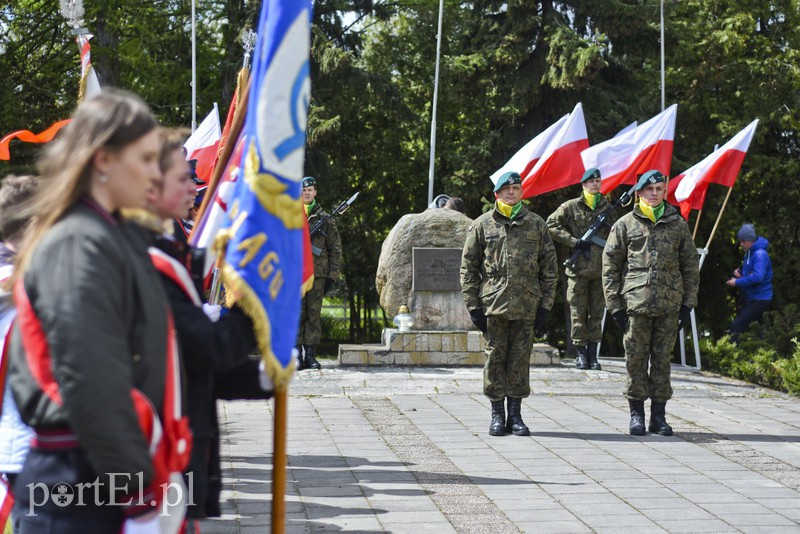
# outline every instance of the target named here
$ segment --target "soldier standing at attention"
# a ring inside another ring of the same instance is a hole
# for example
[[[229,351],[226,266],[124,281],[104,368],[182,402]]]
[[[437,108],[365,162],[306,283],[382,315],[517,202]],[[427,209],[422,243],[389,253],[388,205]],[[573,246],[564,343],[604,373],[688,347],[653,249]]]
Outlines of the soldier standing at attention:
[[[300,325],[297,342],[299,355],[298,369],[320,369],[321,365],[316,359],[316,348],[321,338],[321,311],[323,296],[330,291],[340,274],[342,253],[340,236],[333,219],[328,219],[311,239],[312,251],[314,258],[314,280],[312,288],[307,292],[301,304]],[[305,206],[309,228],[313,228],[316,223],[328,216],[317,202],[316,178],[306,176],[302,182],[302,200]]]
[[[623,332],[628,377],[625,395],[629,401],[631,417],[629,430],[631,435],[645,435],[644,400],[651,398],[651,414],[648,431],[662,435],[672,435],[672,429],[665,419],[665,406],[673,392],[670,382],[670,360],[678,329],[689,319],[691,310],[696,306],[699,281],[699,264],[697,251],[687,223],[675,208],[664,201],[666,190],[666,177],[658,171],[652,170],[641,176],[636,185],[639,197],[633,211],[620,218],[613,226],[603,253],[602,279],[606,305],[614,320]]]
[[[469,228],[463,251],[460,273],[463,296],[473,322],[485,335],[487,358],[484,369],[483,388],[492,405],[492,416],[489,434],[497,437],[510,433],[525,437],[531,433],[521,418],[521,399],[530,396],[529,368],[534,335],[542,332],[547,315],[553,304],[558,274],[556,254],[544,220],[532,212],[521,202],[522,191],[520,174],[508,171],[500,177],[494,188],[496,202],[493,209],[477,218]],[[507,397],[509,420],[505,420],[504,401]]]
[[[583,369],[601,370],[601,366],[597,359],[597,351],[602,332],[601,323],[605,302],[600,278],[602,267],[602,248],[581,239],[597,217],[610,206],[600,191],[601,185],[601,174],[597,168],[589,168],[581,178],[582,196],[564,202],[546,221],[552,240],[582,252],[573,268],[566,268],[567,286],[566,298],[570,308],[571,330],[570,335],[577,352],[576,368]],[[610,226],[616,219],[614,214],[610,214],[608,228],[604,227],[596,234],[598,238],[607,239]]]

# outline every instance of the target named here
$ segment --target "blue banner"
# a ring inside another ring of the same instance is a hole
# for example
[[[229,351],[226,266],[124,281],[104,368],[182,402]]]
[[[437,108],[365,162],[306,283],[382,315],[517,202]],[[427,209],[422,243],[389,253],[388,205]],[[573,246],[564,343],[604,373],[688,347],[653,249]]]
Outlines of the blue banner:
[[[254,52],[248,104],[243,134],[245,138],[239,175],[228,209],[230,224],[225,231],[228,240],[223,273],[229,303],[232,299],[253,319],[256,336],[266,366],[277,387],[286,386],[294,369],[292,350],[295,345],[300,314],[305,213],[300,197],[304,158],[307,109],[310,96],[309,66],[311,2],[306,0],[263,0],[257,42]]]

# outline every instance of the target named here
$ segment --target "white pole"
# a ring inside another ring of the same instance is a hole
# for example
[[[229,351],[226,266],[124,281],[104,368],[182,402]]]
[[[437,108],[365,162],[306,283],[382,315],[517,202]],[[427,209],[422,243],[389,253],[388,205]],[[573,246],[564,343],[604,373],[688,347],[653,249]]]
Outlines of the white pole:
[[[196,27],[195,4],[195,0],[192,0],[191,5],[191,63],[192,61],[191,74],[192,113],[191,130],[193,134],[196,129]]]
[[[443,11],[443,6],[444,0],[440,0],[439,10],[436,55],[435,64],[434,90],[432,108],[431,132],[430,151],[429,176],[428,193],[428,206],[433,202],[434,180],[435,147],[436,141],[436,117],[437,111],[438,89],[439,70],[442,35]]]
[[[665,49],[664,18],[664,2],[661,0],[660,5],[660,41],[661,63],[660,65],[661,69],[661,110],[664,111],[665,107]]]

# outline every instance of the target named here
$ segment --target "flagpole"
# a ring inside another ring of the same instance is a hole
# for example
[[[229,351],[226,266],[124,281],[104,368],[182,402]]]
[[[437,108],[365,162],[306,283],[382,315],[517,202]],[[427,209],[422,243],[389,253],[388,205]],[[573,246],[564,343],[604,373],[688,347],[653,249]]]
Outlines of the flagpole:
[[[280,388],[276,386],[274,394],[275,408],[273,440],[273,476],[271,516],[271,534],[283,534],[285,530],[285,494],[287,463],[286,445],[287,441],[286,435],[287,421],[287,391],[285,386]]]
[[[660,5],[660,45],[661,61],[660,65],[661,85],[661,110],[664,111],[665,107],[665,44],[664,42],[665,38],[664,31],[664,2],[661,0]]]
[[[722,206],[720,210],[705,247],[708,250],[713,239],[714,235],[716,231],[722,215],[725,209],[727,203],[732,191],[732,185],[728,190]]]
[[[436,53],[435,64],[434,90],[433,95],[430,146],[429,179],[428,188],[428,206],[433,202],[434,182],[435,150],[436,140],[436,121],[438,93],[438,86],[440,59],[440,55],[442,38],[443,6],[444,0],[440,0],[439,7]]]
[[[700,218],[702,214],[702,207],[698,212],[696,217],[696,221],[694,229],[692,239],[693,237],[693,242],[696,238],[696,237],[699,227]]]
[[[191,130],[193,134],[196,129],[196,48],[196,21],[195,0],[192,0],[191,5],[191,76],[191,97],[192,101],[191,105],[192,111]]]

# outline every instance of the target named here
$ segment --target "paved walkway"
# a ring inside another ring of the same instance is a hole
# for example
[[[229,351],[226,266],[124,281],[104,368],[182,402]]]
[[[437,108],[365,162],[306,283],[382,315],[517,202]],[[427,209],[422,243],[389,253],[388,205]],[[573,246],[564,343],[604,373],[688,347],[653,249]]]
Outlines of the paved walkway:
[[[621,394],[626,374],[621,362],[604,361],[604,371],[579,371],[567,366],[531,369],[532,395],[524,400],[522,414],[533,435],[529,437],[489,437],[490,407],[481,390],[481,368],[416,369],[339,368],[329,364],[320,371],[300,371],[290,388],[286,514],[286,532],[443,533],[580,532],[792,532],[800,534],[800,399],[703,373],[673,369],[674,398],[666,408],[676,436],[629,437],[627,403]],[[221,405],[225,483],[223,518],[205,523],[203,533],[269,532],[272,405],[261,402],[230,402]]]

